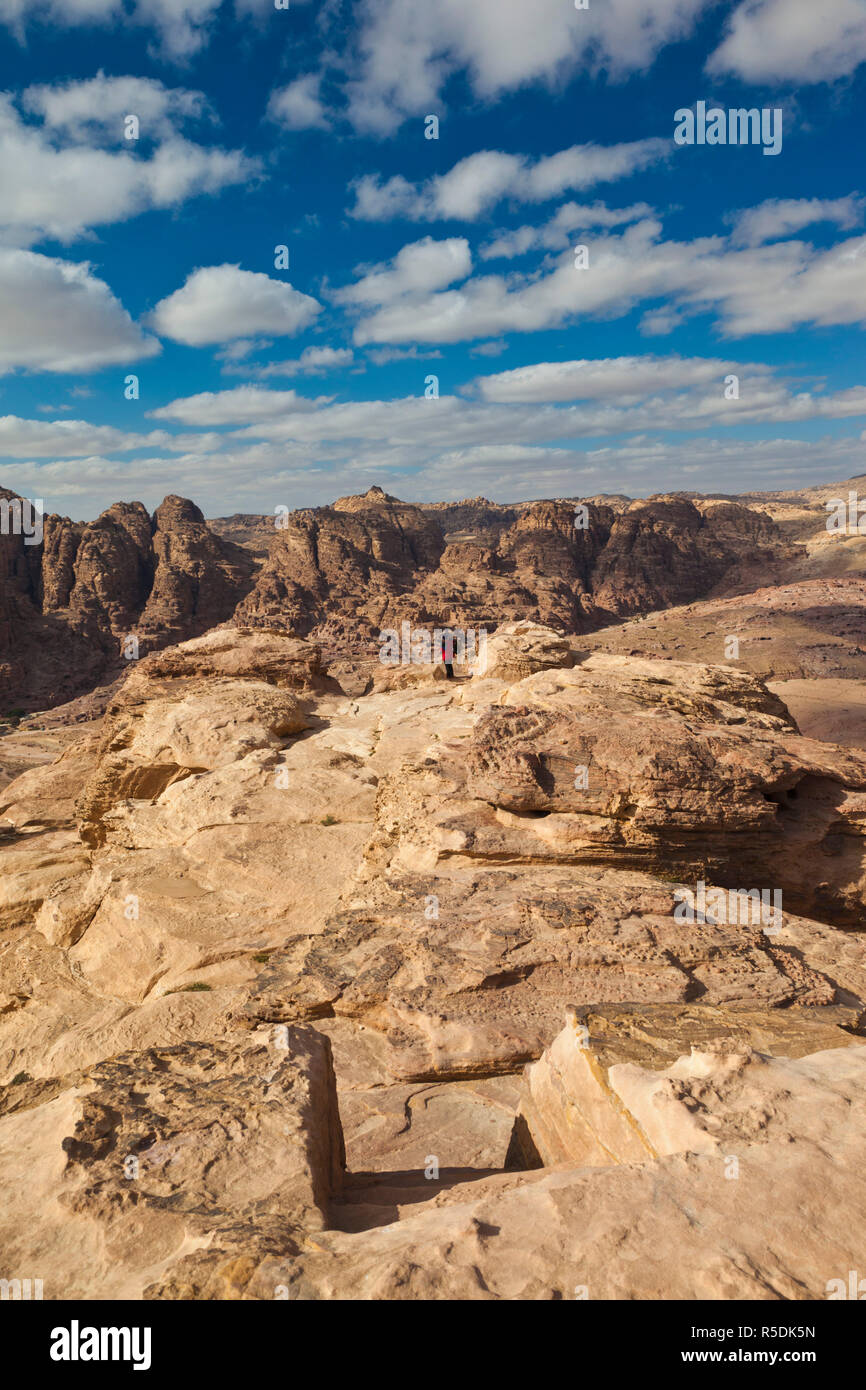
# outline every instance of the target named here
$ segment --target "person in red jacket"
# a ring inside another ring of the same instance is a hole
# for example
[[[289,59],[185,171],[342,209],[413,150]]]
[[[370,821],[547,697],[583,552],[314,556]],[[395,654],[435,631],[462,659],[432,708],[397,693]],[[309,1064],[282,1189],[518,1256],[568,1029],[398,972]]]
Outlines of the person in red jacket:
[[[445,630],[442,634],[440,641],[440,654],[445,670],[447,679],[454,679],[453,663],[454,657],[454,644],[453,635],[449,630]]]

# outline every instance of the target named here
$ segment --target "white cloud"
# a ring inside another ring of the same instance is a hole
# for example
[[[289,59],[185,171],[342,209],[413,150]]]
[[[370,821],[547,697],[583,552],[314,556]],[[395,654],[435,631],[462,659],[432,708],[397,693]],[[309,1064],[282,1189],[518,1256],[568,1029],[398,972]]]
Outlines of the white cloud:
[[[729,18],[725,39],[707,61],[707,71],[714,75],[731,73],[749,83],[787,82],[818,83],[849,75],[866,59],[866,3],[861,0],[750,0],[744,0]]]
[[[479,378],[473,386],[484,401],[511,402],[553,402],[614,399],[621,404],[632,403],[663,391],[682,390],[689,387],[715,385],[721,396],[721,384],[728,373],[744,373],[744,364],[716,359],[644,355],[539,363]],[[771,372],[770,368],[749,363],[748,371],[766,376]]]
[[[866,385],[839,392],[794,391],[760,364],[739,364],[740,399],[725,398],[725,369],[734,364],[685,358],[677,366],[685,382],[676,383],[677,359],[652,359],[646,368],[638,358],[585,364],[593,382],[584,389],[590,393],[582,404],[558,404],[560,384],[551,382],[551,365],[540,363],[533,388],[531,373],[523,381],[523,396],[504,390],[492,399],[467,399],[458,395],[443,395],[434,401],[426,400],[420,385],[418,394],[400,399],[338,402],[310,407],[309,401],[279,399],[294,394],[273,392],[274,409],[263,402],[256,421],[235,431],[232,441],[267,441],[276,445],[332,446],[345,450],[349,445],[379,447],[382,458],[408,450],[408,457],[427,456],[430,451],[486,444],[564,442],[655,430],[688,430],[866,416]],[[627,392],[628,371],[646,387]],[[213,417],[198,414],[198,408],[190,424],[214,424]],[[176,416],[186,405],[182,400],[171,407]]]
[[[118,11],[118,0],[0,0],[0,22],[9,27],[23,40],[27,22],[42,22],[49,21],[60,27],[71,27],[83,24],[97,24],[111,21]]]
[[[768,200],[755,207],[740,211],[729,218],[733,225],[732,240],[739,245],[758,245],[796,232],[807,226],[823,222],[831,222],[845,229],[851,229],[862,222],[865,203],[863,198],[852,194],[835,200],[810,199]]]
[[[0,0],[0,24],[5,24],[22,44],[26,41],[29,26],[36,23],[50,24],[55,29],[94,25],[113,27],[120,24],[151,29],[158,35],[159,56],[184,64],[206,47],[214,28],[214,22],[221,6],[228,12],[230,7],[226,0]],[[266,21],[275,16],[274,0],[235,0],[232,9],[239,20],[246,22],[250,16]],[[292,7],[308,4],[311,0],[291,0]],[[278,18],[287,12],[279,11]]]
[[[664,45],[690,35],[698,16],[711,6],[712,0],[656,0],[649,6],[642,0],[607,0],[580,12],[565,0],[461,0],[437,0],[436,5],[420,5],[417,0],[362,0],[358,12],[358,74],[349,85],[350,115],[359,129],[387,136],[408,116],[442,111],[442,92],[451,74],[466,70],[475,93],[486,101],[536,81],[554,85],[579,67],[616,79],[647,68]]]
[[[757,441],[703,438],[674,442],[640,438],[603,448],[573,449],[490,440],[452,445],[418,431],[411,448],[377,440],[333,448],[291,443],[239,445],[219,453],[193,451],[179,457],[154,454],[128,463],[102,455],[0,466],[0,486],[45,499],[46,509],[93,516],[103,509],[107,499],[139,498],[152,508],[183,479],[183,491],[195,499],[208,516],[224,516],[236,512],[273,513],[275,505],[316,506],[377,483],[410,501],[438,501],[482,494],[502,502],[549,496],[577,496],[608,491],[640,496],[679,489],[709,492],[798,487],[836,481],[863,472],[863,443],[858,435],[804,440],[780,437]]]
[[[142,433],[93,424],[87,421],[66,419],[38,420],[11,415],[0,418],[0,457],[53,458],[59,456],[87,456],[96,451],[130,452],[153,448],[179,454],[194,449],[201,451],[218,451],[222,443],[222,436],[215,431],[193,434],[178,434],[159,429]]]
[[[327,111],[320,97],[321,73],[310,73],[300,77],[288,85],[274,91],[271,95],[267,109],[268,118],[286,129],[295,130],[318,128],[327,129],[332,125]]]
[[[664,306],[645,312],[639,323],[639,331],[644,336],[666,336],[673,332],[684,320],[686,314],[670,306]]]
[[[375,174],[363,176],[352,185],[356,200],[349,214],[360,220],[376,221],[409,220],[475,220],[506,197],[515,201],[533,203],[548,201],[569,190],[583,190],[602,183],[617,181],[669,157],[675,148],[669,140],[651,138],[609,146],[588,145],[576,146],[533,160],[526,156],[486,150],[467,156],[444,175],[437,175],[416,186],[398,174],[386,180]]]
[[[471,278],[458,288],[422,295],[416,292],[400,297],[389,295],[355,326],[355,340],[360,344],[395,344],[414,341],[441,343],[504,335],[511,331],[528,332],[559,325],[579,313],[592,314],[607,312],[614,316],[624,315],[641,294],[659,295],[666,289],[663,277],[653,264],[654,239],[660,232],[659,224],[643,222],[628,230],[622,238],[601,239],[592,246],[592,270],[575,271],[571,255],[543,276],[516,276],[509,279],[492,275]],[[374,285],[368,285],[366,299],[372,306]],[[667,268],[669,275],[676,267],[676,262]]]
[[[0,320],[0,373],[20,368],[53,372],[91,371],[114,364],[125,364],[157,354],[161,350],[155,339],[145,336],[104,282],[94,276],[87,263],[75,264],[25,251],[0,248],[0,302],[4,308]]]
[[[284,417],[295,412],[308,412],[332,401],[332,397],[304,398],[292,390],[275,392],[252,384],[220,392],[207,392],[174,401],[149,413],[152,418],[178,421],[186,425],[211,427],[260,421]]]
[[[98,121],[85,131],[82,126],[81,89],[93,84],[69,84],[52,95],[47,88],[29,88],[30,109],[45,112],[45,124],[24,123],[8,95],[0,95],[0,242],[24,244],[47,237],[69,242],[96,227],[123,221],[148,210],[176,207],[191,196],[216,193],[227,186],[251,179],[259,166],[241,152],[201,146],[171,132],[171,121],[200,94],[181,92],[177,100],[157,83],[142,82],[138,93],[148,101],[160,140],[147,157],[137,154],[123,138],[120,111],[126,83],[135,79],[94,79],[107,103],[103,110],[104,122],[117,121],[114,149],[103,149],[79,141],[80,136],[104,138],[107,126]]]
[[[540,274],[471,277],[458,287],[425,294],[415,287],[397,295],[398,282],[385,270],[379,276],[389,292],[376,303],[376,277],[365,278],[363,295],[354,299],[371,307],[354,328],[357,344],[450,343],[547,329],[588,318],[620,318],[641,303],[663,300],[662,321],[648,322],[647,331],[663,332],[685,315],[715,313],[719,331],[726,337],[785,331],[806,322],[823,325],[866,323],[866,237],[854,237],[822,251],[798,241],[739,249],[718,236],[686,242],[665,241],[658,221],[646,219],[617,234],[591,237],[589,269],[576,269],[570,252]],[[339,292],[345,302],[352,302],[352,291]]]
[[[142,440],[110,426],[97,426],[81,420],[67,420],[39,421],[12,415],[0,416],[0,457],[51,458],[106,451],[123,451],[140,446]]]
[[[329,371],[350,366],[354,360],[354,355],[351,349],[337,349],[325,346],[321,347],[311,347],[305,349],[298,359],[276,362],[255,369],[255,374],[260,380],[276,376],[305,375],[320,375]]]
[[[477,151],[457,163],[447,174],[435,177],[415,191],[415,204],[407,209],[407,215],[415,220],[436,218],[445,219],[474,220],[487,208],[496,204],[520,183],[524,162],[521,157],[496,151]]]
[[[223,348],[214,354],[217,359],[228,364],[223,370],[245,372],[249,369],[244,362],[253,352],[266,349],[272,345],[272,340],[263,338],[254,339],[237,339],[230,342]]]
[[[265,472],[295,466],[315,471],[334,466],[403,471],[469,451],[477,458],[554,457],[576,441],[632,435],[630,444],[609,447],[647,449],[646,431],[688,430],[866,417],[866,385],[838,392],[794,390],[764,365],[719,360],[646,357],[596,360],[558,364],[544,363],[483,379],[491,388],[477,400],[449,394],[431,402],[420,393],[402,399],[335,402],[331,396],[307,397],[254,385],[180,398],[148,413],[154,419],[203,429],[205,434],[178,434],[157,429],[142,434],[76,420],[31,420],[10,416],[0,420],[0,455],[28,460],[156,449],[176,455],[175,470],[182,471],[188,459],[210,462],[214,476],[226,477],[230,464],[242,470],[255,465]],[[724,379],[732,365],[740,374],[740,400],[725,400]],[[136,460],[139,477],[146,461]],[[696,452],[707,444],[692,440]],[[238,426],[227,433],[218,433],[224,426]],[[576,371],[582,380],[568,385]]]
[[[508,349],[508,343],[504,340],[493,340],[477,344],[470,348],[470,355],[475,356],[492,357],[499,356]]]
[[[0,22],[5,23],[23,43],[28,25],[35,22],[49,23],[57,29],[97,24],[132,23],[153,28],[159,35],[162,47],[167,56],[177,60],[187,60],[203,47],[209,35],[210,24],[223,0],[135,0],[128,13],[121,0],[0,0]]]
[[[612,182],[627,177],[669,157],[671,153],[671,144],[667,139],[648,138],[609,146],[589,145],[574,146],[538,160],[527,169],[525,177],[526,199],[532,202],[539,202],[558,197],[567,190],[581,190],[603,183]]]
[[[332,297],[336,303],[355,306],[380,305],[406,302],[440,289],[468,275],[472,269],[471,251],[465,238],[452,238],[439,241],[427,237],[403,247],[390,264],[373,267],[352,285],[333,292]]]
[[[638,203],[625,208],[611,208],[604,204],[582,205],[571,202],[562,206],[548,223],[539,227],[525,225],[513,230],[502,231],[490,242],[480,248],[480,257],[485,260],[499,258],[510,259],[536,249],[560,249],[569,244],[575,231],[579,233],[598,227],[607,228],[623,225],[652,216],[653,209],[645,203]]]
[[[78,141],[89,143],[103,141],[123,147],[124,117],[130,114],[138,116],[142,140],[164,139],[190,121],[213,120],[214,115],[202,91],[166,87],[156,79],[131,76],[108,77],[101,69],[95,78],[55,85],[40,84],[28,87],[21,95],[20,104],[24,110],[41,116],[46,131],[60,132]]]
[[[244,271],[234,264],[198,268],[190,274],[183,286],[158,304],[150,317],[157,332],[185,345],[199,346],[262,334],[290,336],[305,328],[322,308],[315,299],[296,290],[287,282],[273,279],[262,273]]]
[[[420,206],[418,189],[401,175],[396,175],[385,181],[379,175],[363,175],[352,186],[355,197],[355,204],[349,211],[349,215],[361,220],[374,221],[391,221],[400,218],[412,219],[415,209]]]
[[[370,349],[366,356],[376,365],[380,366],[389,364],[394,361],[411,360],[427,361],[442,358],[443,354],[440,350],[427,348],[419,349],[416,345],[408,348],[378,348]]]
[[[855,237],[820,252],[805,243],[790,242],[695,259],[694,271],[706,272],[706,282],[683,285],[683,299],[696,307],[715,306],[721,315],[721,328],[726,337],[746,336],[751,333],[783,332],[807,323],[824,326],[866,323],[866,237]]]

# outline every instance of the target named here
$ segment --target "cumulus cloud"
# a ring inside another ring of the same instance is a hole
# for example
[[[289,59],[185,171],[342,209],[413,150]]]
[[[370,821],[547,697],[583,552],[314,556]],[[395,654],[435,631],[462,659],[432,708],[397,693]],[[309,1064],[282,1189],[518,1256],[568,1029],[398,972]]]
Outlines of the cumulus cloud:
[[[211,460],[215,472],[224,471],[229,458],[242,468],[256,461],[264,470],[294,462],[312,469],[367,460],[372,468],[422,468],[432,459],[468,450],[506,456],[551,454],[579,441],[630,435],[642,444],[648,431],[702,430],[746,424],[778,425],[783,423],[866,417],[866,385],[833,392],[814,386],[807,391],[776,377],[767,365],[714,359],[647,356],[537,364],[511,372],[494,374],[475,383],[475,398],[447,394],[432,403],[420,394],[402,398],[336,402],[332,396],[311,397],[252,384],[179,398],[148,413],[151,419],[199,428],[204,434],[171,433],[164,429],[138,433],[76,420],[30,420],[12,415],[0,420],[0,456],[28,459],[82,456],[156,449],[178,455],[177,468],[189,457]],[[725,379],[731,367],[739,371],[740,399],[725,399]]]
[[[285,416],[292,413],[312,411],[332,401],[332,397],[305,398],[298,395],[294,390],[276,391],[252,385],[219,392],[207,392],[176,400],[149,413],[152,418],[178,421],[187,425],[212,427],[260,421]]]
[[[0,467],[0,480],[18,491],[56,500],[65,495],[129,496],[115,454],[138,454],[130,467],[138,497],[142,480],[165,493],[164,479],[183,475],[184,488],[216,515],[237,510],[272,510],[276,500],[311,506],[378,481],[399,494],[434,499],[483,493],[504,499],[601,491],[646,491],[684,487],[734,490],[740,477],[747,486],[784,486],[797,468],[809,469],[810,478],[844,476],[846,459],[857,472],[863,444],[854,439],[745,441],[696,436],[711,430],[866,417],[866,385],[831,392],[819,381],[789,382],[760,361],[650,355],[535,363],[476,379],[470,395],[341,401],[252,385],[180,398],[149,413],[153,420],[201,429],[202,433],[130,432],[80,421],[0,419],[0,456],[19,459],[14,472]],[[732,369],[739,375],[739,399],[727,400],[724,381]],[[680,430],[691,436],[682,446],[658,435]]]
[[[405,245],[389,264],[376,266],[367,270],[354,284],[333,292],[332,297],[336,303],[351,306],[380,306],[392,303],[407,303],[466,277],[473,267],[469,243],[463,238],[452,238],[440,241],[427,237],[419,241]]]
[[[214,22],[221,7],[225,13],[233,12],[239,21],[248,22],[250,17],[266,20],[274,16],[274,0],[234,0],[233,6],[228,0],[0,0],[0,24],[5,24],[22,44],[26,41],[29,29],[37,23],[49,24],[56,29],[101,25],[109,28],[120,24],[148,29],[156,35],[158,55],[178,63],[186,63],[206,46],[214,30]],[[291,0],[292,7],[308,4],[311,0]]]
[[[54,458],[58,455],[65,456],[85,455],[105,451],[124,451],[140,447],[143,442],[141,438],[112,427],[94,425],[85,421],[64,419],[39,421],[12,415],[0,416],[0,457]]]
[[[710,358],[685,358],[675,355],[662,357],[643,355],[539,363],[479,378],[474,384],[476,392],[486,401],[511,402],[555,402],[600,399],[612,399],[622,403],[631,403],[663,391],[682,390],[687,387],[714,385],[718,388],[730,372],[769,375],[772,369],[768,367]]]
[[[729,219],[733,224],[732,239],[737,245],[757,245],[789,235],[809,226],[824,222],[833,223],[844,229],[851,229],[862,223],[865,203],[863,198],[852,194],[835,200],[814,198],[808,199],[768,200],[755,207],[732,214]]]
[[[174,208],[192,196],[217,192],[254,176],[259,166],[240,151],[201,146],[174,132],[175,120],[204,109],[197,92],[174,93],[149,80],[100,78],[81,84],[73,83],[59,89],[34,87],[25,94],[28,109],[43,116],[42,124],[25,123],[8,95],[0,95],[0,242],[23,245],[48,236],[66,242],[82,236],[90,229],[123,221],[148,210]],[[151,112],[157,143],[142,157],[124,140],[121,113],[130,90],[144,100],[142,110]],[[106,103],[89,124],[82,104],[92,99],[94,87]],[[91,142],[103,139],[114,124],[114,148],[100,148]]]
[[[162,139],[176,132],[188,122],[213,121],[216,117],[202,91],[167,87],[156,79],[133,76],[107,76],[101,70],[93,79],[56,84],[37,84],[24,89],[19,102],[23,109],[41,117],[46,131],[59,132],[78,141],[87,142],[106,141],[118,146],[122,141],[124,117],[134,113],[139,119],[141,138],[145,140]]]
[[[491,379],[502,388],[484,399],[444,394],[433,403],[420,394],[397,399],[335,402],[328,398],[308,399],[286,392],[247,387],[240,390],[179,399],[153,415],[205,427],[237,422],[238,429],[222,439],[223,446],[236,451],[243,444],[310,448],[310,459],[369,447],[379,450],[379,457],[422,462],[432,451],[495,444],[539,445],[664,430],[690,430],[866,416],[866,385],[837,392],[795,389],[760,364],[739,364],[740,397],[732,401],[725,397],[726,368],[739,365],[711,359],[650,359],[646,365],[639,359],[610,359],[582,364],[590,385],[572,388],[568,398],[555,377],[555,363],[528,369],[520,388],[510,391],[501,373]]]
[[[146,26],[156,31],[163,53],[176,60],[185,61],[199,51],[207,41],[212,21],[223,0],[136,0],[127,9],[122,0],[0,0],[0,21],[8,26],[20,41],[24,42],[28,26],[38,22],[47,23],[58,29],[98,24],[108,25],[123,22]]]
[[[687,243],[664,240],[660,222],[645,218],[618,235],[602,233],[590,241],[590,270],[576,269],[570,252],[540,274],[472,276],[458,287],[425,293],[416,286],[397,294],[401,279],[385,268],[375,277],[365,277],[361,296],[341,290],[342,300],[370,306],[354,328],[357,344],[449,343],[550,329],[585,318],[619,318],[646,301],[662,301],[663,322],[652,323],[650,331],[661,332],[692,313],[713,313],[723,337],[784,331],[805,323],[825,325],[866,323],[866,237],[853,237],[820,252],[803,242],[783,242],[757,247],[733,247],[725,237],[704,237]],[[377,299],[377,280],[388,291]]]
[[[0,321],[0,373],[19,368],[52,372],[90,371],[114,364],[125,364],[157,354],[161,350],[157,341],[142,332],[104,282],[96,277],[87,263],[76,264],[21,250],[0,248],[0,302],[4,306]]]
[[[647,69],[663,45],[689,36],[700,14],[711,7],[712,0],[655,0],[649,7],[641,0],[608,0],[580,12],[562,0],[490,0],[438,0],[437,5],[419,5],[416,0],[361,0],[358,13],[356,74],[348,86],[351,118],[360,130],[387,136],[407,117],[442,109],[442,93],[451,74],[465,70],[476,94],[485,100],[539,81],[552,86],[577,69],[605,73],[613,80]]]
[[[571,202],[563,205],[547,223],[539,227],[525,225],[515,229],[502,231],[490,242],[482,246],[479,253],[482,259],[510,259],[537,249],[560,249],[570,243],[573,234],[591,230],[598,227],[607,228],[624,225],[652,216],[653,209],[644,202],[621,208],[612,208],[602,203],[581,205]]]
[[[158,304],[151,315],[152,325],[161,335],[189,346],[203,346],[258,335],[291,336],[305,328],[319,312],[321,307],[315,299],[296,290],[286,281],[273,279],[262,273],[245,271],[236,265],[224,264],[199,268],[190,274],[183,286]]]
[[[193,450],[176,458],[154,452],[130,462],[100,455],[0,465],[0,486],[46,499],[46,509],[93,516],[103,509],[106,498],[141,498],[151,509],[183,479],[183,488],[213,517],[240,511],[272,514],[276,503],[312,507],[378,483],[407,500],[438,501],[482,494],[502,502],[548,496],[583,496],[599,492],[624,492],[636,497],[674,489],[732,492],[811,485],[820,480],[835,482],[862,472],[862,441],[858,434],[803,440],[783,436],[760,440],[692,438],[682,442],[641,438],[602,447],[571,448],[500,440],[449,444],[418,430],[412,449],[380,440],[343,445],[236,443],[217,453]]]
[[[458,162],[450,171],[414,185],[398,174],[386,180],[375,174],[364,175],[353,184],[355,201],[349,215],[366,221],[416,220],[475,220],[506,197],[518,202],[535,203],[547,201],[571,190],[583,190],[602,183],[617,181],[671,156],[673,146],[669,140],[651,138],[609,146],[589,145],[575,146],[538,159],[495,151],[479,151]]]
[[[451,75],[464,71],[475,93],[486,101],[534,82],[553,86],[579,68],[616,80],[647,69],[663,46],[689,36],[702,12],[711,8],[714,0],[655,0],[650,8],[640,0],[609,0],[579,12],[563,0],[487,0],[439,0],[435,6],[420,5],[417,0],[357,0],[348,31],[340,27],[339,6],[323,7],[322,24],[333,23],[332,41],[339,67],[348,74],[349,115],[358,129],[380,135],[389,134],[408,116],[442,108],[442,92]],[[153,32],[161,56],[184,64],[207,45],[220,11],[248,24],[250,16],[264,23],[274,22],[273,0],[145,0],[0,0],[0,19],[23,44],[35,24],[49,24],[55,29],[94,25],[143,27]],[[304,109],[303,93],[299,93],[296,112]],[[322,120],[313,98],[312,111]],[[292,0],[293,7],[309,0]]]
[[[320,95],[321,73],[310,73],[300,77],[288,85],[274,91],[269,100],[266,114],[270,120],[289,130],[314,129],[328,129],[332,123]]]
[[[816,83],[850,75],[866,58],[866,3],[862,0],[822,0],[818,5],[812,0],[744,0],[731,15],[723,41],[707,61],[707,71],[713,75],[732,74],[749,83],[787,82]]]

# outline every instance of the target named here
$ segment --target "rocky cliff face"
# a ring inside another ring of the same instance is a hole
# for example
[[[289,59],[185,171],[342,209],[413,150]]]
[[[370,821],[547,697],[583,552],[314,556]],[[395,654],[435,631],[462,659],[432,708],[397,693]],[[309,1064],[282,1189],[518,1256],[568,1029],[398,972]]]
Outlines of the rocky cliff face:
[[[122,641],[134,635],[143,654],[195,636],[231,618],[243,625],[315,637],[329,653],[356,659],[374,644],[381,628],[410,624],[495,628],[502,622],[520,619],[552,624],[565,633],[589,632],[628,615],[690,601],[748,573],[771,571],[792,549],[768,515],[734,503],[695,504],[678,496],[614,507],[601,503],[541,502],[501,508],[482,499],[440,506],[406,505],[375,487],[364,494],[274,520],[238,517],[209,525],[193,502],[171,495],[151,517],[140,503],[117,503],[90,524],[48,515],[41,545],[27,546],[22,536],[0,535],[0,694],[10,705],[55,706],[123,673]]]
[[[54,515],[45,516],[42,544],[28,546],[21,535],[0,536],[0,694],[9,704],[52,705],[119,676],[126,666],[121,647],[126,637],[136,637],[140,655],[203,632],[230,616],[252,581],[255,564],[242,549],[214,535],[193,503],[174,496],[166,498],[152,518],[141,503],[117,503],[87,525]]]
[[[202,634],[231,615],[252,581],[253,569],[248,557],[234,546],[218,539],[205,522],[201,512],[191,501],[175,496],[168,496],[154,514],[152,540],[153,578],[138,624],[144,650],[152,650]]]
[[[319,628],[357,643],[379,627],[398,596],[409,595],[422,577],[437,567],[445,544],[440,528],[417,507],[403,504],[374,488],[364,496],[339,499],[332,507],[289,514],[285,529],[275,529],[269,557],[248,597],[237,609],[236,618],[242,623],[277,627],[305,635]]]
[[[619,514],[609,506],[586,503],[581,514],[571,502],[538,502],[513,509],[495,508],[481,499],[444,509],[401,504],[375,487],[362,497],[340,499],[333,507],[291,514],[285,530],[275,532],[269,559],[236,616],[246,624],[275,624],[302,634],[340,639],[359,648],[381,628],[399,626],[400,622],[494,628],[503,621],[522,619],[554,624],[568,634],[590,631],[625,615],[689,601],[734,578],[740,565],[771,569],[791,548],[770,518],[733,503],[700,509],[685,498],[665,498],[633,504]]]

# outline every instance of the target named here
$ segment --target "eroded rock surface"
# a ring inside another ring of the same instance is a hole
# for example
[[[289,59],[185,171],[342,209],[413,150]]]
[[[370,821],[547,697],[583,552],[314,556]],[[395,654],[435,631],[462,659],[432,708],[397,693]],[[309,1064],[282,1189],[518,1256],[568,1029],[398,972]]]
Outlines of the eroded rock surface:
[[[698,502],[680,494],[641,500],[545,500],[506,508],[479,499],[443,507],[405,503],[374,486],[365,493],[276,518],[228,518],[210,525],[192,501],[172,494],[150,515],[140,502],[118,502],[87,524],[49,514],[42,538],[31,546],[22,533],[0,536],[0,697],[15,694],[28,710],[67,702],[117,678],[123,667],[124,644],[135,637],[142,655],[197,636],[225,621],[317,638],[326,647],[338,644],[357,664],[382,627],[399,627],[401,622],[494,629],[504,622],[527,621],[552,625],[561,633],[589,633],[621,618],[703,598],[722,586],[727,593],[772,577],[795,557],[796,547],[763,507],[731,501]]]
[[[46,1283],[66,1296],[198,1298],[558,1298],[586,1285],[594,1297],[822,1297],[826,1281],[853,1268],[855,1233],[866,1209],[862,1168],[866,971],[863,925],[866,753],[802,737],[784,705],[754,676],[717,666],[586,652],[579,640],[525,619],[496,633],[486,669],[452,682],[416,668],[412,683],[348,696],[329,678],[314,644],[270,628],[232,624],[150,656],[130,671],[98,727],[88,725],[53,765],[34,766],[1,791],[0,1168],[13,1186],[1,1243],[20,1262],[42,1249]],[[682,914],[699,881],[708,889],[780,891],[778,917]]]
[[[344,1157],[329,1043],[313,1030],[291,1028],[274,1044],[250,1041],[240,1047],[188,1043],[117,1056],[74,1079],[74,1084],[42,1101],[34,1087],[25,1103],[0,1116],[0,1171],[5,1175],[2,1224],[4,1259],[51,1266],[45,1297],[140,1297],[145,1284],[169,1269],[172,1296],[196,1296],[195,1272],[204,1249],[209,1269],[216,1259],[250,1269],[265,1256],[300,1248],[306,1233],[323,1228],[328,1204],[342,1186]],[[7,1180],[23,1152],[33,1161],[28,1183],[16,1190]]]
[[[81,524],[52,514],[44,517],[42,542],[30,545],[23,534],[0,535],[0,697],[19,699],[27,708],[56,705],[115,677],[124,669],[123,644],[129,636],[137,639],[140,655],[204,632],[229,618],[251,585],[257,565],[245,550],[214,534],[193,502],[169,495],[151,517],[140,502],[114,504],[93,521]]]

